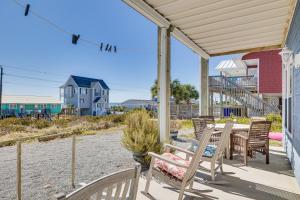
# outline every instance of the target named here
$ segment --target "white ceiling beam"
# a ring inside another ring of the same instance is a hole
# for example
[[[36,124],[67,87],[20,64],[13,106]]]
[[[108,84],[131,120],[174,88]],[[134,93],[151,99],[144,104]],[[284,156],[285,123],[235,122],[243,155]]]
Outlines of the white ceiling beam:
[[[160,27],[170,27],[171,23],[159,13],[149,5],[142,0],[123,0],[124,2],[137,11]],[[172,33],[173,36],[178,40],[188,47],[192,49],[195,53],[199,54],[203,58],[207,59],[211,56],[206,52],[199,46],[183,33],[182,31],[175,27]]]

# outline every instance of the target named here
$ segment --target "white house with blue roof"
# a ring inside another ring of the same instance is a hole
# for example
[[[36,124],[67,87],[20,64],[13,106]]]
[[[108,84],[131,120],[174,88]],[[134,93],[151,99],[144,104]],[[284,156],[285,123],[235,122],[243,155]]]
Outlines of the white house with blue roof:
[[[79,116],[80,115],[92,115],[97,116],[106,114],[109,108],[109,88],[103,80],[99,79],[90,78],[71,75],[63,86],[60,87],[63,92],[63,96],[64,108],[75,108]]]

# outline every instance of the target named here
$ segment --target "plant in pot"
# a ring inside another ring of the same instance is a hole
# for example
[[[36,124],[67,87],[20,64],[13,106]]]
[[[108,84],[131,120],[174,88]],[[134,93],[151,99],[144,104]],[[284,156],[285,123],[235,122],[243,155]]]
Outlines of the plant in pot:
[[[150,158],[147,154],[149,151],[153,152],[160,153],[161,149],[161,146],[159,142],[159,132],[157,122],[151,119],[148,113],[144,110],[137,110],[128,114],[125,121],[126,127],[122,136],[121,142],[124,147],[129,150],[133,152],[133,157],[137,162],[141,163],[143,169],[148,169],[150,162]]]
[[[182,127],[182,123],[181,125],[180,121],[176,120],[171,120],[170,125],[170,135],[171,139],[172,139],[176,140],[178,136],[179,129],[183,128]]]

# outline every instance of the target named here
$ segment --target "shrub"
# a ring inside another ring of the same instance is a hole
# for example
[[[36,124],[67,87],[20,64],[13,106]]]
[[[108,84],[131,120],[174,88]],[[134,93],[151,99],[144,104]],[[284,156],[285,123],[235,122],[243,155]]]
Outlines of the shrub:
[[[272,113],[270,115],[269,113],[266,117],[267,120],[269,121],[276,122],[281,124],[282,123],[282,119],[281,115],[276,114]]]
[[[11,125],[15,125],[30,126],[31,122],[31,120],[26,118],[7,118],[0,121],[0,123],[1,126]]]
[[[122,114],[120,115],[115,114],[113,115],[109,115],[104,117],[104,120],[110,122],[120,124],[120,123],[124,123],[126,118],[126,114]]]
[[[177,120],[171,120],[170,123],[170,130],[173,131],[177,131],[182,128],[182,124],[181,121]]]
[[[124,131],[121,142],[124,147],[129,150],[136,153],[146,153],[150,151],[156,152],[160,152],[161,148],[161,146],[158,141],[159,137],[159,132],[157,124],[155,121],[151,120],[149,115],[146,111],[142,110],[140,110],[129,113],[126,119],[125,123],[127,126]]]
[[[72,130],[72,134],[76,135],[80,135],[83,134],[83,129],[79,128],[76,128]]]
[[[52,123],[58,127],[64,128],[68,126],[68,125],[71,120],[70,119],[66,119],[60,118],[62,119],[57,119],[52,122]]]
[[[41,129],[50,127],[51,123],[48,121],[44,119],[39,119],[41,120],[34,120],[33,125],[34,128]]]
[[[182,128],[187,128],[185,129],[193,128],[193,125],[192,120],[182,120],[181,125],[182,123]]]
[[[59,133],[58,129],[56,128],[52,128],[46,131],[46,135],[54,135]]]

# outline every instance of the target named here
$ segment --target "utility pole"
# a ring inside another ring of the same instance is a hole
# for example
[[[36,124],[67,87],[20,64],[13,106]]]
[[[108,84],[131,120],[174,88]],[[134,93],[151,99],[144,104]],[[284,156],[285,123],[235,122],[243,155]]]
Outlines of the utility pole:
[[[0,83],[0,118],[1,120],[3,116],[2,115],[2,95],[3,81],[3,68],[0,64],[0,80],[1,78]]]

